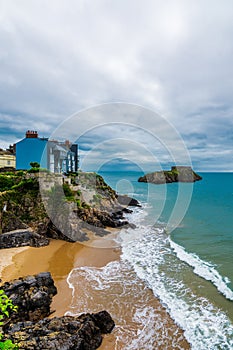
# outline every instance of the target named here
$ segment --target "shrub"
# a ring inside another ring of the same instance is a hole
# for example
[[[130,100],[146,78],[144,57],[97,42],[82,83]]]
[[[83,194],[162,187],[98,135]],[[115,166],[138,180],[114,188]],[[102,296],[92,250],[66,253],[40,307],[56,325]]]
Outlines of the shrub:
[[[5,191],[11,189],[15,182],[14,181],[13,177],[12,177],[5,175],[0,175],[0,191]]]
[[[17,306],[14,306],[12,302],[8,297],[3,290],[0,290],[0,327],[4,325],[4,323],[5,319],[9,318],[10,314],[10,312],[14,312],[17,311]],[[3,340],[4,338],[4,336],[1,332],[0,335],[0,349],[7,350],[14,349],[18,349],[18,347],[15,343],[14,345],[11,340],[7,339],[8,340]]]
[[[39,173],[40,169],[36,167],[33,167],[31,168],[26,172],[31,173]]]
[[[25,192],[29,190],[38,191],[39,189],[39,184],[37,180],[32,178],[28,178],[30,179],[24,179],[22,180],[17,184],[13,186],[12,185],[12,189],[21,191],[21,190]]]
[[[10,340],[8,339],[9,340],[1,341],[0,342],[0,349],[3,350],[19,349],[19,347]],[[1,336],[0,334],[0,339],[2,339]]]
[[[69,184],[65,183],[64,182],[63,187],[64,194],[67,200],[74,200],[74,196],[72,190],[70,188]]]
[[[37,162],[30,162],[30,166],[33,168],[40,168],[40,164]]]
[[[79,199],[76,200],[77,206],[79,208],[81,208],[81,200]]]
[[[20,171],[17,171],[16,175],[21,176],[23,176],[25,172],[22,170],[18,170]]]

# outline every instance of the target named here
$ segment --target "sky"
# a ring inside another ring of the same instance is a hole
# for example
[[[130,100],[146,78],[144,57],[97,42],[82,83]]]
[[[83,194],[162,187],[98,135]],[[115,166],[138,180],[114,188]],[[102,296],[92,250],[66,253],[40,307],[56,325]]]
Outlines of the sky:
[[[101,167],[105,162],[123,169],[135,164],[140,167],[144,162],[151,171],[155,164],[162,167],[174,164],[176,149],[170,149],[169,139],[166,135],[167,130],[173,130],[171,138],[178,134],[184,142],[183,150],[189,154],[194,168],[198,171],[233,171],[233,0],[117,0],[49,0],[0,0],[0,147],[5,148],[23,138],[26,130],[38,130],[40,137],[49,137],[61,126],[71,126],[73,119],[69,116],[80,115],[75,121],[80,149],[81,159],[89,159],[87,167],[92,168],[97,157],[102,160]],[[88,129],[90,119],[98,121],[93,130]],[[158,130],[155,121],[158,115],[160,119]],[[146,120],[145,124],[138,123],[139,113],[141,120]],[[157,141],[166,138],[165,144]],[[119,117],[120,112],[124,115],[124,120]],[[154,136],[148,136],[151,129]],[[112,111],[107,106],[112,106]]]

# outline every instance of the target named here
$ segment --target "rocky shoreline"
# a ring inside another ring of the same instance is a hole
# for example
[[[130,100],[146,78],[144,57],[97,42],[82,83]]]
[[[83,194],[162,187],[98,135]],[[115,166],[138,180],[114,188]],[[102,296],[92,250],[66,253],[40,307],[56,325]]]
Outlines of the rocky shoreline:
[[[29,246],[34,247],[40,247],[45,246],[49,244],[49,239],[38,234],[29,229],[20,229],[0,234],[0,249],[3,249],[17,247]]]
[[[92,350],[97,349],[101,344],[103,339],[102,335],[111,332],[115,325],[113,320],[107,311],[103,311],[93,314],[88,313],[75,317],[67,316],[51,318],[51,312],[50,307],[53,297],[57,292],[54,282],[49,272],[44,272],[33,276],[29,276],[4,283],[0,288],[4,290],[6,294],[18,308],[16,312],[11,312],[3,327],[4,338],[12,341],[22,349],[26,349],[37,350],[35,349]]]
[[[70,242],[81,242],[89,240],[88,230],[97,236],[103,236],[109,233],[108,228],[116,228],[131,224],[125,219],[124,214],[133,212],[127,207],[140,206],[137,200],[126,196],[121,196],[105,183],[102,177],[94,173],[81,173],[77,176],[65,177],[44,174],[42,183],[38,175],[26,172],[16,173],[9,175],[1,175],[0,182],[1,229],[0,240],[0,249],[29,246],[34,247],[41,247],[49,245],[51,239],[62,240]],[[57,293],[57,289],[49,271],[35,275],[24,277],[5,283],[0,287],[18,308],[16,312],[10,312],[9,318],[2,328],[5,340],[10,340],[22,349],[58,349],[93,350],[98,348],[102,342],[102,335],[111,332],[115,325],[113,320],[107,311],[101,311],[95,314],[87,313],[77,317],[65,316],[51,318],[50,306],[53,298]]]
[[[21,174],[16,172],[12,175],[2,175],[0,182],[0,204],[1,220],[0,249],[29,246],[38,248],[49,245],[51,239],[62,240],[70,242],[81,242],[89,240],[88,229],[96,236],[103,236],[109,234],[108,228],[116,228],[131,224],[125,219],[124,214],[133,212],[127,207],[140,206],[138,201],[132,198],[119,195],[105,183],[102,177],[93,173],[81,173],[78,179],[74,177],[65,178],[57,177],[51,179],[49,173],[43,176],[42,190],[38,175],[25,172]],[[19,278],[10,282],[6,282],[0,287],[18,308],[17,313],[11,312],[2,329],[4,340],[10,340],[23,349],[58,349],[93,350],[98,348],[102,342],[102,335],[111,332],[114,327],[114,321],[106,310],[94,314],[88,313],[77,317],[65,316],[51,318],[50,306],[53,298],[58,292],[49,271],[35,275]],[[50,185],[44,189],[45,182]]]

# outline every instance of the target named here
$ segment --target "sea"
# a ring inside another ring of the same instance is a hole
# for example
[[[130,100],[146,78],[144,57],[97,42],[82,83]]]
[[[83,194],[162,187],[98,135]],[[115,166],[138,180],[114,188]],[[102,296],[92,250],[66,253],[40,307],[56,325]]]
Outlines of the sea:
[[[70,312],[85,311],[89,308],[98,311],[104,307],[111,313],[116,323],[114,350],[122,349],[131,350],[143,349],[150,350],[160,349],[233,350],[233,173],[200,173],[203,179],[193,184],[183,183],[175,183],[160,185],[141,183],[137,181],[142,174],[138,172],[102,172],[105,181],[120,193],[134,197],[142,204],[141,208],[133,208],[133,213],[126,216],[135,227],[122,228],[115,239],[121,248],[121,261],[114,261],[101,268],[81,267],[73,269],[68,276],[68,282],[73,291],[73,301]],[[92,300],[88,300],[88,295],[87,289],[91,289]],[[84,282],[77,284],[77,276]]]

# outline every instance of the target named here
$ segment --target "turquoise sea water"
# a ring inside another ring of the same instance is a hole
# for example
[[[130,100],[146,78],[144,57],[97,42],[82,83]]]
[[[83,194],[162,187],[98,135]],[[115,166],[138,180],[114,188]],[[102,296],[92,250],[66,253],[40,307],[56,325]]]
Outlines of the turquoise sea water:
[[[209,304],[209,308],[213,307],[213,315],[221,309],[229,320],[231,325],[233,324],[233,173],[202,173],[203,180],[193,184],[191,202],[183,219],[176,229],[167,237],[161,237],[164,242],[168,239],[168,243],[161,246],[161,250],[173,251],[174,255],[164,257],[164,261],[158,262],[159,270],[168,276],[171,280],[165,283],[165,290],[169,290],[168,285],[173,280],[174,284],[184,284],[179,293],[176,287],[177,294],[182,293],[188,288],[190,289],[185,298],[187,303],[200,299],[199,304],[204,297]],[[163,226],[168,221],[175,203],[180,186],[188,188],[189,184],[148,185],[136,182],[141,173],[103,173],[105,180],[120,192],[129,194],[135,197],[147,206],[146,213],[142,219],[143,227],[153,224],[154,217],[154,228]],[[138,267],[141,264],[139,254],[135,253],[136,245],[140,246],[139,251],[143,251],[143,246],[147,255],[150,250],[151,268],[155,270],[153,263],[155,259],[155,248],[148,250],[148,246],[160,244],[159,240],[154,238],[153,234],[141,232],[142,243],[138,245],[138,241],[130,247],[122,247],[126,257],[132,255],[129,259],[133,264],[137,263],[138,274],[146,280],[150,274],[150,281],[154,280],[149,270],[147,278]],[[223,343],[219,348],[233,348],[231,332],[225,337],[229,340],[229,345]],[[160,296],[152,282],[150,287],[155,289],[155,294]],[[170,311],[176,319],[176,310]],[[170,308],[169,301],[163,300],[166,305]],[[188,293],[193,294],[188,302]],[[189,340],[193,338],[190,334]],[[227,321],[224,327],[228,326]]]
[[[202,173],[203,180],[192,184],[184,184],[150,185],[137,182],[140,173],[101,172],[107,183],[120,193],[124,193],[134,197],[142,203],[142,208],[135,209],[133,214],[129,214],[129,220],[135,224],[136,228],[123,228],[117,239],[122,248],[121,262],[111,264],[104,269],[98,272],[101,285],[105,284],[114,290],[115,281],[110,285],[110,271],[114,270],[124,280],[123,274],[127,275],[127,283],[133,286],[138,278],[148,287],[161,302],[175,322],[184,330],[184,335],[194,350],[219,349],[229,350],[233,348],[233,227],[233,173]],[[152,339],[156,339],[156,318],[152,315],[147,327],[142,329],[143,338],[146,333],[145,342],[141,339],[131,344],[129,339],[125,349],[137,349],[144,348],[152,350],[156,348]],[[179,218],[186,211],[184,216],[175,229],[167,229],[178,196],[182,191],[177,211]],[[140,323],[140,315],[150,314],[148,307],[146,311],[142,301],[136,307],[134,318]],[[92,276],[92,284],[96,277],[96,272],[86,269],[86,279]],[[192,194],[189,207],[185,193]],[[81,271],[75,270],[70,275],[70,281],[74,279],[75,274]],[[181,348],[178,343],[173,348]]]
[[[176,229],[172,235],[172,239],[179,244],[185,247],[187,251],[195,253],[202,259],[216,265],[216,267],[220,274],[229,278],[229,287],[233,290],[233,173],[203,173],[203,180],[195,184],[191,203],[189,208],[182,223],[183,227]]]
[[[233,291],[233,173],[199,173],[203,178],[202,180],[193,184],[191,203],[180,225],[172,232],[171,237],[174,242],[184,247],[186,251],[197,254],[202,259],[215,265],[221,275],[229,278],[229,286]],[[169,218],[173,206],[177,196],[178,186],[182,184],[150,185],[154,190],[148,197],[148,185],[144,183],[138,183],[137,179],[142,174],[134,172],[130,173],[110,172],[103,172],[102,174],[108,183],[122,193],[126,193],[130,190],[129,194],[141,201],[149,201],[151,206],[149,210],[150,219],[157,215],[158,209],[158,198],[165,197],[165,206],[159,218],[159,222],[166,222]],[[184,187],[190,184],[183,184]]]

